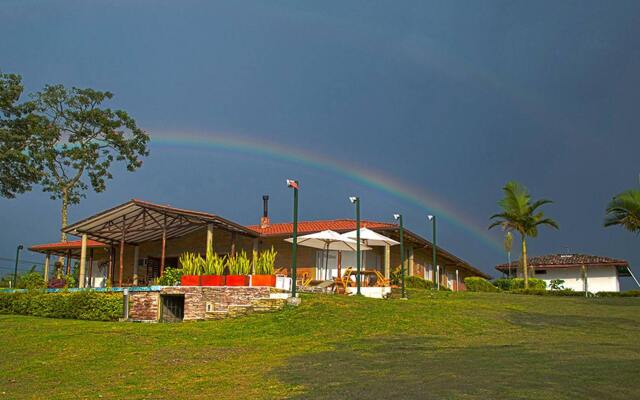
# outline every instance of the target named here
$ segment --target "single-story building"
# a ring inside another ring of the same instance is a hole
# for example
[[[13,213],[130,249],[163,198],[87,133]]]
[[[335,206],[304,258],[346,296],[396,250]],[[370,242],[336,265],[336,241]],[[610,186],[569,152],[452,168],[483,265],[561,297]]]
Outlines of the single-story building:
[[[548,288],[552,280],[564,280],[564,288],[595,293],[603,291],[612,292],[620,291],[619,277],[630,276],[629,265],[627,261],[608,257],[579,254],[552,254],[550,255],[536,256],[528,259],[528,265],[533,271],[532,277],[544,280]],[[521,269],[517,260],[510,264],[503,264],[496,266],[497,270],[509,276],[522,276]]]
[[[31,246],[29,250],[45,254],[45,274],[47,278],[52,274],[51,256],[63,256],[66,260],[63,268],[70,270],[72,259],[79,260],[80,287],[119,287],[152,285],[167,267],[180,267],[178,257],[187,251],[204,255],[209,244],[217,254],[234,254],[242,249],[251,255],[253,250],[269,249],[273,246],[278,253],[275,262],[276,272],[290,276],[291,256],[291,244],[284,241],[293,234],[293,223],[271,223],[268,213],[267,196],[259,225],[244,226],[214,214],[178,208],[135,199],[81,220],[66,227],[63,232],[82,238],[80,240]],[[325,251],[298,245],[297,261],[299,278],[320,279],[324,276],[336,277],[337,273],[337,259],[341,258],[343,267],[355,266],[355,252],[329,252],[328,260],[325,260]],[[433,280],[435,273],[432,264],[433,243],[408,230],[404,229],[406,273]],[[470,276],[489,276],[446,250],[437,247],[437,256],[442,286],[457,290],[464,290],[463,278]],[[386,246],[363,252],[363,268],[378,271],[388,277],[400,264],[399,246]],[[302,235],[329,229],[342,233],[357,229],[354,219],[335,219],[333,220],[303,221],[298,223],[298,234]],[[360,225],[394,239],[399,240],[399,226],[393,223],[363,220]],[[325,261],[328,261],[328,271],[324,271]]]

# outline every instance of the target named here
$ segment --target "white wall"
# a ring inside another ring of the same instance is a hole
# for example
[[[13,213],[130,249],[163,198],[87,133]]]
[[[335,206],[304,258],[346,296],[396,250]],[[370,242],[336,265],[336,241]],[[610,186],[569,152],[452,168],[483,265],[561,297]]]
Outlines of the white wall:
[[[602,291],[609,291],[616,292],[620,291],[619,282],[616,267],[592,267],[587,269],[587,275],[588,291],[594,293]],[[580,267],[572,267],[570,268],[550,268],[546,270],[546,274],[540,274],[536,273],[534,277],[545,281],[548,288],[551,280],[558,279],[565,280],[564,287],[568,289],[572,289],[576,291],[584,291],[584,282],[582,278],[582,272]]]

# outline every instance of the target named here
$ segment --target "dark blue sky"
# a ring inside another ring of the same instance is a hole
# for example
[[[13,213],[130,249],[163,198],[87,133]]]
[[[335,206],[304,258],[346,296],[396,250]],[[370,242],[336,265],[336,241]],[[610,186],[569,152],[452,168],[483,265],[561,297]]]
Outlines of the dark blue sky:
[[[0,69],[22,74],[29,92],[49,82],[114,91],[112,106],[127,109],[152,136],[190,132],[205,136],[223,133],[296,148],[385,173],[444,199],[447,207],[471,216],[466,222],[485,229],[506,180],[517,179],[529,187],[535,197],[549,197],[557,202],[545,210],[561,224],[560,232],[545,230],[528,244],[532,255],[569,250],[625,258],[639,265],[638,238],[622,230],[602,228],[605,205],[613,194],[638,185],[640,134],[640,3],[636,1],[587,1],[297,2],[42,1],[4,0],[0,9]],[[285,177],[299,177],[303,183],[301,214],[304,219],[352,217],[354,211],[345,196],[358,193],[363,199],[363,217],[390,221],[392,212],[403,211],[409,228],[430,238],[424,217],[430,210],[350,179],[346,175],[259,154],[212,148],[193,149],[154,144],[142,170],[131,175],[118,166],[105,194],[93,195],[69,212],[72,221],[133,197],[213,212],[242,223],[258,222],[262,193],[270,193],[273,220],[290,220],[290,194],[282,184]],[[58,239],[59,205],[38,190],[13,200],[0,199],[0,257],[13,258],[16,243],[32,244]],[[446,218],[439,223],[440,244],[490,273],[505,256]],[[27,253],[26,258],[40,260],[39,256]]]

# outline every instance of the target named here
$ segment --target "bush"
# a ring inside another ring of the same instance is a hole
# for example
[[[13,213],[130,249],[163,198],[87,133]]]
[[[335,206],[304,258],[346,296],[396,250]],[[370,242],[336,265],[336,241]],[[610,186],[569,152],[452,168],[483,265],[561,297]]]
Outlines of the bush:
[[[509,292],[515,294],[533,295],[542,296],[557,296],[580,297],[585,297],[585,292],[581,291],[574,291],[571,289],[556,290],[550,291],[543,289],[528,289],[516,289]]]
[[[165,269],[163,275],[157,280],[157,284],[163,286],[179,286],[183,272],[183,269],[171,268],[170,267]]]
[[[493,284],[502,290],[507,291],[515,290],[524,289],[524,278],[499,278],[494,281]],[[529,278],[529,289],[540,290],[546,290],[546,285],[545,281],[540,279],[534,278]]]
[[[122,293],[102,293],[90,291],[48,293],[39,291],[29,291],[27,292],[16,292],[0,293],[0,314],[17,314],[56,318],[81,319],[89,320],[112,321],[122,317],[123,311]]]
[[[497,292],[501,290],[499,289],[486,279],[479,277],[468,277],[464,279],[464,283],[468,291],[475,292]]]
[[[435,287],[434,282],[430,280],[426,280],[421,277],[417,276],[407,276],[409,277],[405,277],[405,287],[410,288],[415,288],[432,289]]]
[[[640,290],[629,290],[631,291],[621,292],[599,292],[595,295],[598,297],[640,297]]]
[[[41,289],[45,287],[44,278],[42,274],[35,271],[32,271],[27,273],[20,276],[18,280],[18,288],[25,288],[30,290],[37,289]]]

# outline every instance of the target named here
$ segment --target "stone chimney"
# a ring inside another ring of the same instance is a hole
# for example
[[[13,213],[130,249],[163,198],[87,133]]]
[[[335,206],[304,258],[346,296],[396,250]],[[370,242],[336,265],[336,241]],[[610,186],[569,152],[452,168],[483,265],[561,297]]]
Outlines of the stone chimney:
[[[270,223],[270,219],[268,215],[268,206],[269,196],[267,195],[263,195],[263,215],[260,220],[260,228],[264,229],[265,228],[269,227]]]

